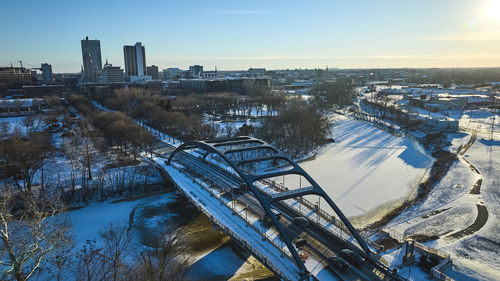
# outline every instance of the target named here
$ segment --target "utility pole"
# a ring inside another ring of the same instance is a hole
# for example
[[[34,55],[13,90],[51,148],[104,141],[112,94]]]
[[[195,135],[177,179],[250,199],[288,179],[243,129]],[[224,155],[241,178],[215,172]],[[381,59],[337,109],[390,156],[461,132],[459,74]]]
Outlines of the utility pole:
[[[432,96],[433,92],[431,90],[431,92],[428,103],[428,110],[429,120],[431,117],[431,104]]]
[[[492,119],[490,135],[490,140],[493,140],[494,132],[494,128],[496,113],[496,109],[495,105],[496,99],[496,93],[492,88],[490,95],[492,98]]]

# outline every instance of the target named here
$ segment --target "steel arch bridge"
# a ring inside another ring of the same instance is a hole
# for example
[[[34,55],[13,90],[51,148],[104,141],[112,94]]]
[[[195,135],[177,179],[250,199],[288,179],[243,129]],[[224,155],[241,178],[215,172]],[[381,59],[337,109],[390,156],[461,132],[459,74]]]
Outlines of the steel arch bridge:
[[[286,199],[295,198],[307,195],[317,195],[324,198],[350,232],[365,253],[371,258],[371,252],[366,243],[346,217],[332,200],[325,192],[298,164],[293,161],[286,155],[265,141],[251,137],[243,136],[241,137],[225,138],[201,141],[187,142],[181,145],[172,152],[167,162],[170,165],[176,154],[185,150],[200,149],[204,150],[203,159],[212,153],[221,157],[237,174],[245,183],[248,188],[255,196],[278,231],[290,252],[296,264],[304,274],[308,273],[306,268],[294,246],[292,241],[286,232],[276,215],[271,209],[273,204]],[[312,185],[310,186],[277,193],[267,194],[253,184],[257,181],[284,175],[295,175],[303,176]],[[269,161],[275,166],[279,162],[289,166],[291,168],[282,171],[276,170],[265,173],[256,173],[253,168],[256,164]],[[254,157],[249,157],[252,153],[245,152],[256,152]],[[264,156],[258,155],[258,151],[263,152]]]

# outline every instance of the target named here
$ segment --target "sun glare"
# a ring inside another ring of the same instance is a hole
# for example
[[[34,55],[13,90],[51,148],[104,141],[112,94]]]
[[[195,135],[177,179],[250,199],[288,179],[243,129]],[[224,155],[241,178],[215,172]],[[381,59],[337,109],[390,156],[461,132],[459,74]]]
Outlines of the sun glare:
[[[489,4],[487,7],[487,11],[486,11],[490,18],[496,21],[500,21],[500,0],[490,0]]]

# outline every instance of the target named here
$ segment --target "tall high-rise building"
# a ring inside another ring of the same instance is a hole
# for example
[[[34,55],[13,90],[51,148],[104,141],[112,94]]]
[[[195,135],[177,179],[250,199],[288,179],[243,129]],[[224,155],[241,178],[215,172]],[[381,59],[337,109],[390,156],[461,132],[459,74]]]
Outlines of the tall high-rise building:
[[[88,36],[83,40],[81,40],[82,53],[83,63],[83,80],[87,82],[97,82],[97,81],[102,69],[101,51],[100,44],[100,40],[89,40]]]
[[[127,45],[123,47],[124,51],[125,71],[125,76],[142,76],[146,75],[146,67],[145,50],[144,46],[142,46],[141,42],[138,42],[134,45]]]
[[[41,66],[42,75],[42,79],[44,83],[50,82],[53,80],[52,77],[52,67],[51,65],[46,63],[42,63]]]

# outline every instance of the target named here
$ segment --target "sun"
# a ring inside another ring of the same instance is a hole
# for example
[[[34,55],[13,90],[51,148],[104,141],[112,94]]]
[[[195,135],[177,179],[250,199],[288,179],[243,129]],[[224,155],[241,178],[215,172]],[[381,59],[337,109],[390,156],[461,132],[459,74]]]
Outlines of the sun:
[[[490,0],[488,6],[487,4],[487,9],[486,11],[489,17],[493,20],[498,21],[500,22],[500,0]]]

